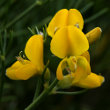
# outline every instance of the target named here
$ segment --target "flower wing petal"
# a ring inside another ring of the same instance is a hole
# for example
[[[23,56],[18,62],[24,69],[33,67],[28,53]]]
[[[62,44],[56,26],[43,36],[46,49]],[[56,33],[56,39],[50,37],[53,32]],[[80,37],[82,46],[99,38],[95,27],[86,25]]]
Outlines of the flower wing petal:
[[[71,55],[76,56],[80,55],[89,49],[89,44],[87,39],[83,32],[79,29],[74,26],[69,26],[67,27],[68,33],[68,35],[70,46],[69,48],[71,49],[70,52]]]
[[[63,58],[67,56],[74,56],[81,55],[83,53],[88,50],[89,46],[89,45],[88,41],[86,37],[81,30],[77,28],[74,26],[65,26],[67,27],[60,28],[53,37],[53,40],[52,38],[50,48],[53,54],[60,58]]]
[[[65,58],[63,57],[67,56],[69,46],[68,33],[66,28],[62,28],[58,30],[53,38],[52,38],[50,46],[50,49],[53,54],[60,58]]]
[[[58,80],[62,80],[64,76],[63,74],[63,70],[66,66],[66,64],[67,58],[64,58],[59,64],[57,68],[56,75]]]
[[[27,42],[25,49],[25,53],[29,60],[36,66],[39,71],[43,70],[44,65],[43,62],[43,36],[39,35],[35,35],[31,37]]]

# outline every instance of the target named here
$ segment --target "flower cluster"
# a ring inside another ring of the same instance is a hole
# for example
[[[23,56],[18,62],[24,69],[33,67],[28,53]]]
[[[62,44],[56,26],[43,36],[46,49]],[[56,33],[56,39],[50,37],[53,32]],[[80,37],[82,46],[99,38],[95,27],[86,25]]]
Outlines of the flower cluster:
[[[77,86],[83,88],[95,88],[101,86],[101,85],[104,81],[104,77],[100,75],[94,74],[96,73],[91,72],[90,61],[90,55],[88,51],[89,47],[89,44],[94,42],[96,39],[100,37],[101,33],[101,28],[97,27],[86,34],[85,35],[82,31],[84,23],[84,22],[83,18],[81,14],[78,10],[74,9],[66,10],[68,9],[63,9],[59,11],[58,11],[50,22],[47,28],[47,32],[50,37],[52,38],[50,44],[50,49],[52,53],[56,56],[61,59],[61,61],[58,66],[56,72],[56,76],[59,81],[58,86],[61,88],[68,88],[72,86]],[[24,59],[21,57],[17,57],[17,61],[10,67],[7,69],[6,74],[8,77],[14,80],[26,80],[35,75],[42,75],[45,66],[43,62],[43,36],[41,35],[33,35],[28,41],[25,48],[25,54],[28,59]],[[46,73],[49,73],[49,69],[47,69]]]

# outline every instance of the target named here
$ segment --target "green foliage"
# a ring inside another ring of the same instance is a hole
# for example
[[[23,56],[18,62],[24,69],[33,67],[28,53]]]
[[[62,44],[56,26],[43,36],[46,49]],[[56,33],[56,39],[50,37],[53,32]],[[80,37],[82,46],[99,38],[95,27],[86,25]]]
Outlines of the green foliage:
[[[110,90],[109,80],[110,78],[110,66],[109,68],[110,62],[110,50],[109,46],[110,38],[110,21],[109,23],[110,13],[108,6],[109,8],[110,1],[105,2],[104,0],[76,0],[26,0],[22,1],[18,0],[0,0],[0,83],[0,95],[1,101],[0,110],[23,110],[31,101],[32,100],[36,85],[36,77],[32,78],[27,81],[15,81],[11,80],[6,77],[5,76],[5,69],[11,65],[16,59],[15,58],[19,53],[20,51],[24,51],[24,47],[26,42],[31,35],[37,33],[36,30],[37,30],[36,26],[38,27],[39,31],[43,31],[42,27],[46,28],[45,24],[49,25],[48,24],[54,14],[59,10],[63,8],[67,8],[68,9],[72,8],[76,8],[80,10],[84,17],[85,21],[84,31],[85,33],[92,29],[94,27],[99,26],[102,28],[103,32],[102,38],[97,42],[95,44],[91,45],[90,52],[91,54],[92,52],[91,59],[91,63],[94,72],[98,72],[106,74],[105,75],[105,82],[104,87],[94,90],[91,92],[87,94],[82,95],[73,97],[67,96],[69,97],[57,96],[50,96],[45,103],[41,104],[38,109],[41,110],[45,109],[50,110],[61,110],[59,109],[68,110],[74,110],[72,109],[79,110],[96,110],[100,109],[101,110],[110,108],[109,102],[110,100],[110,94],[109,96]],[[46,40],[45,44],[44,53],[49,53],[45,55],[44,54],[44,59],[45,65],[48,60],[50,61],[49,66],[50,67],[54,77],[55,74],[53,72],[55,71],[60,59],[59,59],[54,56],[53,57],[50,51],[49,51],[51,38],[47,37],[45,31],[45,36]],[[76,90],[79,88],[73,88]],[[4,84],[4,89],[3,87]],[[107,97],[109,98],[104,98]],[[49,103],[50,105],[47,104]]]

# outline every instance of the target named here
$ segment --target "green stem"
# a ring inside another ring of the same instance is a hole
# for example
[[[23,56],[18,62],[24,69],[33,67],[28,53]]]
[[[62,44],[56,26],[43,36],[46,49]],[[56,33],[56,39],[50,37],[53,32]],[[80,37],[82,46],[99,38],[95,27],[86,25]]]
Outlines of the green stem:
[[[2,30],[8,29],[10,27],[23,17],[36,6],[39,5],[41,5],[49,1],[47,0],[44,1],[36,0],[35,1],[33,4],[20,14],[14,19],[5,26],[1,31],[2,32],[4,31]]]
[[[80,10],[81,13],[83,14],[84,13],[91,8],[94,4],[94,2],[91,2],[89,3],[81,9]]]
[[[6,49],[7,37],[7,32],[8,31],[4,30],[4,36],[3,41],[3,45],[2,49],[3,47],[3,53],[2,51],[4,58],[6,54]]]
[[[60,91],[56,91],[52,94],[58,94],[71,95],[76,95],[81,94],[87,91],[87,89],[84,89],[84,90],[72,92],[68,92]]]
[[[43,69],[42,76],[40,77],[38,77],[38,79],[35,93],[33,100],[34,101],[38,96],[40,92],[42,84],[44,83],[44,76],[46,71],[49,64],[49,60],[45,66],[44,71]]]
[[[46,65],[45,66],[45,67],[42,73],[42,79],[44,83],[44,79],[45,73],[49,64],[49,60],[48,60]]]
[[[106,8],[104,9],[99,12],[95,14],[91,17],[85,20],[85,23],[88,23],[96,19],[104,14],[108,11],[108,8]]]
[[[35,1],[32,5],[23,12],[18,16],[9,23],[7,24],[5,28],[9,28],[11,26],[20,19],[25,15],[37,5],[37,3]]]
[[[47,2],[48,1],[44,2],[39,1],[41,0],[36,0],[33,4],[24,11],[18,16],[9,23],[7,24],[5,28],[6,28],[6,29],[10,27],[20,19],[23,17],[30,11],[37,5],[42,5],[42,4]]]
[[[2,70],[0,78],[0,103],[1,101],[1,100],[3,92],[4,83],[5,71],[5,61],[3,60],[1,61],[2,69]]]
[[[39,27],[49,23],[49,22],[52,18],[52,16],[49,16],[45,18],[44,19],[37,23],[37,27]]]
[[[35,110],[36,108],[34,107],[37,107],[40,102],[45,98],[47,97],[45,96],[49,96],[48,95],[56,85],[58,82],[58,81],[55,77],[55,79],[50,86],[41,93],[27,108],[24,109],[27,110]]]
[[[29,26],[28,29],[31,33],[32,35],[36,34]]]
[[[13,31],[10,31],[10,36],[9,34],[10,38],[8,41],[7,49],[6,54],[7,55],[10,51],[13,41]]]
[[[33,101],[37,98],[39,94],[41,89],[42,83],[41,77],[38,77],[36,89],[34,96]]]
[[[2,35],[0,36],[2,41],[3,41],[1,45],[1,49],[2,47],[1,52],[1,68],[0,81],[0,102],[2,97],[4,84],[5,70],[5,60],[6,46],[6,34],[7,34],[5,29],[4,33],[4,34],[3,38]]]

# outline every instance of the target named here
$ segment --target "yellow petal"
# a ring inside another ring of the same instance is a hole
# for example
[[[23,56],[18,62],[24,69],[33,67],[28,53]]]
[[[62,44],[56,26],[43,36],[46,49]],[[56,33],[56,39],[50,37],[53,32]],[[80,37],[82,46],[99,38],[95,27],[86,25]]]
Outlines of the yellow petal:
[[[70,45],[69,49],[70,47],[71,49],[70,53],[71,51],[70,55],[71,55],[75,56],[80,55],[89,49],[89,44],[86,37],[83,32],[79,29],[73,26],[68,26],[68,33]]]
[[[51,52],[55,55],[60,58],[64,58],[66,55],[67,57],[69,45],[69,41],[67,33],[67,29],[65,28],[61,28],[61,29],[57,31],[55,35],[51,41],[50,48]]]
[[[53,36],[57,29],[58,30],[60,27],[64,26],[68,25],[67,24],[68,10],[67,9],[63,9],[59,11],[58,11],[50,22],[47,29],[48,34],[52,37],[53,37]]]
[[[53,37],[53,39],[51,41],[50,48],[53,54],[60,58],[63,58],[67,56],[75,56],[80,55],[86,51],[88,50],[89,46],[89,45],[88,41],[86,37],[81,30],[74,26],[65,26],[67,27],[60,28]]]
[[[94,74],[96,73],[92,73],[89,75],[88,76],[86,79],[81,80],[77,83],[74,85],[82,88],[88,88],[88,89],[100,87],[104,81],[104,77],[100,75]]]
[[[91,43],[92,43],[98,39],[101,35],[102,30],[101,29],[100,27],[96,27],[96,28],[87,33],[86,36],[90,44]]]
[[[53,36],[58,29],[64,26],[69,26],[70,25],[75,26],[81,29],[82,31],[83,25],[84,23],[83,18],[81,14],[78,10],[74,9],[66,10],[68,9],[63,9],[59,11],[58,11],[50,22],[47,29],[48,34],[52,37],[53,37]]]
[[[64,76],[67,76],[69,73],[70,77],[73,73],[74,77],[73,83],[77,83],[79,80],[84,79],[90,74],[91,70],[89,63],[86,59],[86,58],[82,56],[78,56],[76,57],[72,56],[68,58],[64,58],[59,64],[57,69],[56,74],[58,80],[63,80],[64,78]],[[66,69],[68,74],[66,75],[63,75],[63,70]]]
[[[72,25],[77,27],[81,29],[82,31],[84,23],[84,22],[83,18],[81,14],[78,10],[74,9],[70,9],[68,15],[68,25]]]
[[[62,80],[63,78],[63,72],[62,72],[65,67],[66,67],[66,64],[67,58],[64,58],[59,64],[57,68],[56,75],[58,80]]]
[[[64,76],[66,80],[66,77],[65,76],[67,76],[69,73],[70,77],[73,76],[72,72],[75,72],[76,66],[76,57],[72,56],[71,55],[68,59],[67,57],[62,60],[59,64],[56,72],[57,78],[59,80],[63,80],[64,78]],[[63,75],[63,71],[65,68],[68,74],[66,75]],[[67,78],[67,79],[68,79],[69,78]]]
[[[76,64],[76,57],[72,56],[71,55],[68,59],[67,57],[62,60],[59,64],[56,72],[57,78],[59,80],[63,80],[64,78],[64,76],[66,80],[66,77],[65,76],[67,76],[69,73],[70,77],[73,76],[72,72],[75,72],[76,67],[77,69]],[[65,68],[68,74],[66,75],[63,75],[63,71]],[[67,78],[67,79],[68,79],[69,78]]]
[[[88,51],[84,52],[81,56],[84,56],[86,58],[89,63],[90,63],[90,55]]]
[[[10,79],[17,80],[26,80],[33,76],[33,75],[38,74],[39,74],[36,68],[30,61],[26,60],[25,60],[22,62],[16,61],[13,65],[6,70],[6,74]]]
[[[85,57],[81,56],[77,56],[76,59],[77,57],[77,68],[74,74],[75,74],[74,77],[73,84],[77,83],[78,82],[83,79],[84,79],[90,74],[91,70],[89,62],[87,61]]]
[[[36,66],[39,71],[42,71],[44,67],[43,60],[43,36],[39,35],[35,35],[31,37],[27,42],[25,49],[25,53],[29,60]]]

